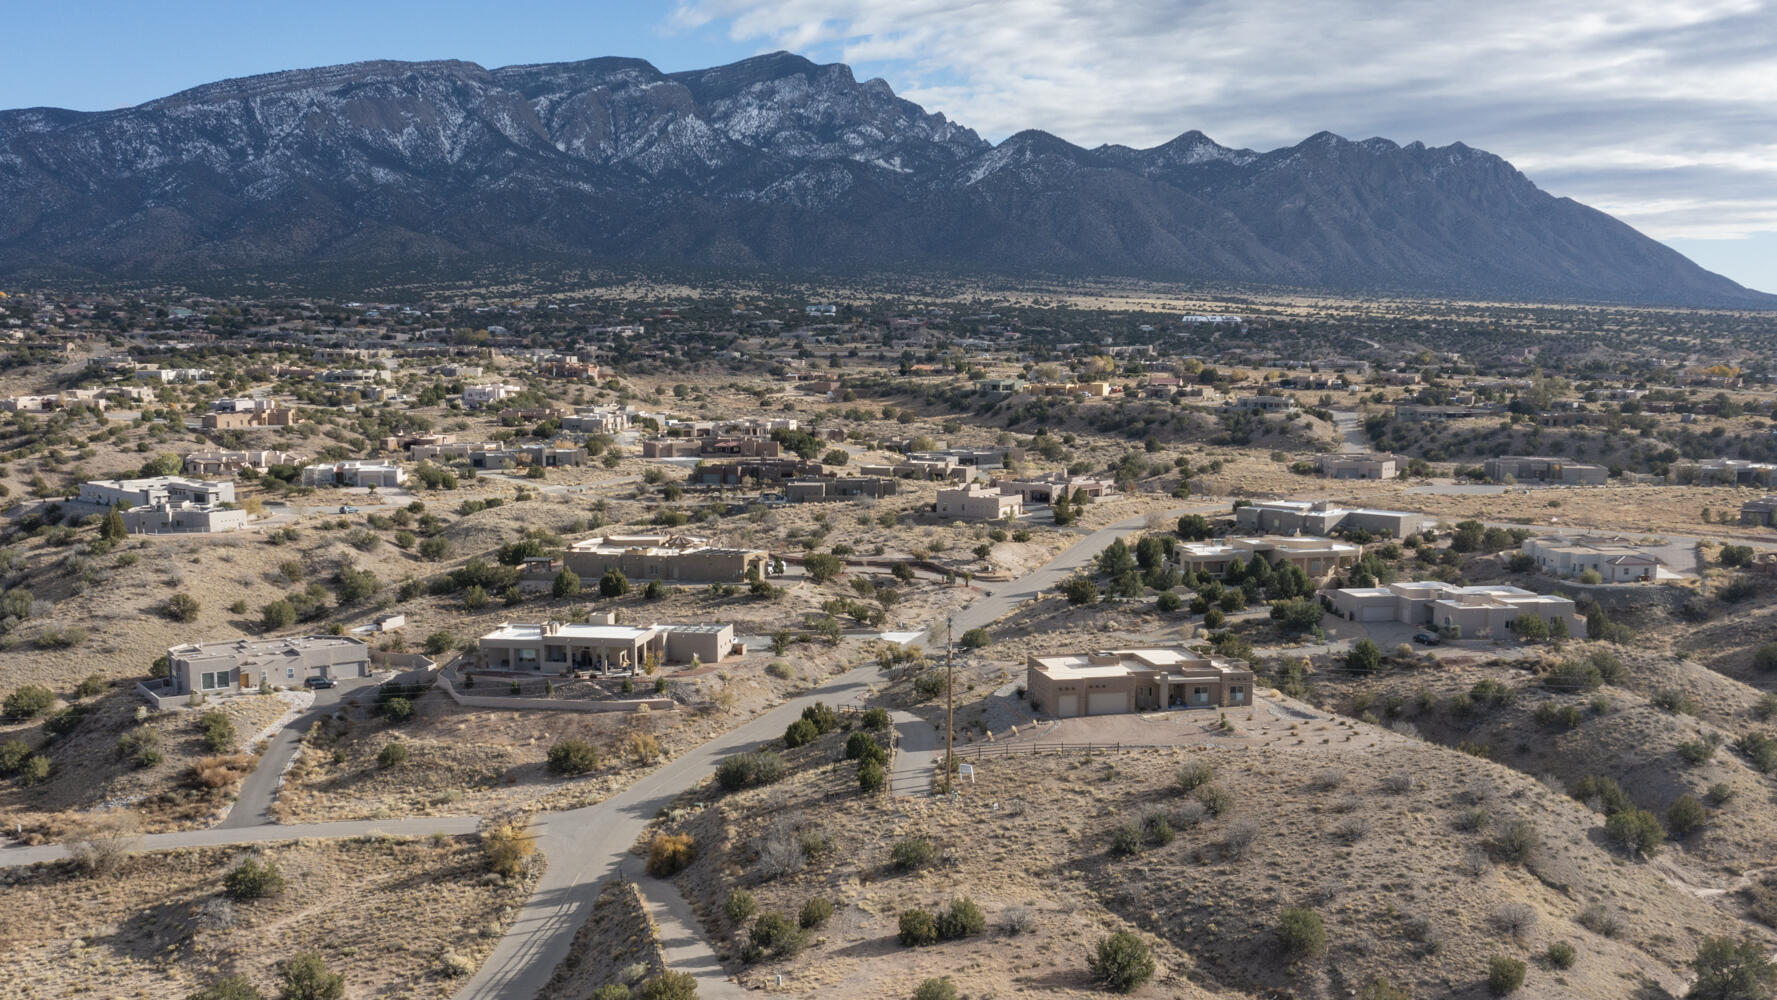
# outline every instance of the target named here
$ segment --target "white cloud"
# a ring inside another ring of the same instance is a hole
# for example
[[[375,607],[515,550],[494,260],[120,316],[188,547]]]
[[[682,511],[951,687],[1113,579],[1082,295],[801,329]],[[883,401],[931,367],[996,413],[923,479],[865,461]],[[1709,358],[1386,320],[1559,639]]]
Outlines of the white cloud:
[[[1777,105],[1770,100],[1777,77],[1777,0],[1497,0],[1487,3],[1411,0],[882,0],[684,0],[669,20],[682,27],[716,25],[738,41],[851,63],[864,75],[881,74],[903,95],[994,138],[1037,127],[1086,146],[1107,142],[1152,146],[1194,127],[1227,145],[1274,149],[1325,128],[1356,139],[1374,135],[1439,144],[1460,140],[1507,157],[1546,189],[1608,210],[1656,237],[1724,237],[1777,228]]]

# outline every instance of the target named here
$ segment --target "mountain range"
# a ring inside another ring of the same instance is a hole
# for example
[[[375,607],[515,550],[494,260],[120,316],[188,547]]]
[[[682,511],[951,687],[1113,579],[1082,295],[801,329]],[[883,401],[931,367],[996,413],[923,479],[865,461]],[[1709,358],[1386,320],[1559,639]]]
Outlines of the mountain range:
[[[1178,281],[1247,283],[1349,292],[1709,306],[1777,307],[1777,297],[1745,289],[1597,210],[1545,193],[1503,159],[1459,143],[1442,147],[1322,134],[1269,153],[1224,147],[1193,130],[1155,148],[1079,147],[1040,130],[1016,133],[998,144],[896,95],[884,80],[857,81],[849,68],[780,52],[706,70],[665,74],[641,59],[613,58],[490,70],[465,62],[371,62],[226,80],[115,112],[22,109],[0,115],[0,274],[16,279],[183,279],[248,271],[290,279],[354,269],[444,273],[477,261],[571,260],[589,264],[827,274],[899,272],[1051,277],[1126,276]]]

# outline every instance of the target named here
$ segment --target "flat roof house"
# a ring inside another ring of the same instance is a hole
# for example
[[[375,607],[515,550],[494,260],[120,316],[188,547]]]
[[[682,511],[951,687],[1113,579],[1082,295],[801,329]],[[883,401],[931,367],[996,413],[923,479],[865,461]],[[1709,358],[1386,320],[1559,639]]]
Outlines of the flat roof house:
[[[1182,647],[1161,647],[1028,657],[1026,689],[1032,710],[1061,718],[1194,708],[1230,707],[1251,704],[1254,676],[1243,661],[1207,657]]]
[[[1359,530],[1378,535],[1400,538],[1421,531],[1436,522],[1422,513],[1359,508],[1353,509],[1339,507],[1326,501],[1261,501],[1235,508],[1236,528],[1241,531],[1285,535],[1298,534],[1327,535],[1336,530]]]
[[[1231,537],[1217,541],[1181,543],[1174,551],[1173,559],[1181,571],[1195,571],[1217,576],[1224,575],[1236,558],[1245,564],[1262,557],[1274,565],[1285,563],[1296,566],[1312,579],[1317,579],[1357,560],[1362,554],[1361,546],[1317,536],[1300,535],[1292,536],[1267,535],[1259,537]]]
[[[301,687],[309,677],[324,677],[337,680],[370,676],[370,647],[360,639],[347,636],[305,636],[270,639],[241,639],[174,646],[168,649],[169,676],[163,680],[138,686],[144,695],[157,702],[172,697],[188,696],[195,691],[210,695],[229,695],[257,689],[262,683],[275,687]]]
[[[1589,569],[1597,572],[1605,583],[1653,581],[1659,577],[1662,564],[1659,559],[1624,539],[1595,536],[1534,536],[1523,542],[1522,551],[1532,557],[1541,571],[1560,577],[1577,577]]]
[[[1023,501],[1018,493],[1003,493],[996,489],[972,483],[957,489],[938,489],[936,496],[935,511],[939,516],[975,520],[995,520],[1022,515]]]
[[[226,481],[207,481],[167,476],[123,480],[100,480],[83,483],[78,491],[77,502],[106,507],[121,505],[126,509],[170,502],[206,505],[235,502],[234,482]]]
[[[1361,454],[1327,454],[1316,457],[1316,468],[1321,475],[1334,479],[1365,479],[1376,480],[1397,478],[1399,468],[1396,456],[1382,453]]]
[[[1002,492],[1018,494],[1026,505],[1052,503],[1055,496],[1065,493],[1070,499],[1081,492],[1088,498],[1096,499],[1115,492],[1115,483],[1110,480],[1071,476],[1059,473],[1045,476],[995,479],[994,483]]]
[[[245,510],[211,504],[164,501],[160,503],[128,509],[122,512],[125,529],[131,533],[218,533],[239,530],[247,525],[248,515]]]
[[[561,674],[571,672],[632,673],[646,666],[651,656],[656,664],[717,662],[734,649],[733,626],[724,624],[624,626],[609,622],[573,623],[553,621],[533,624],[504,623],[478,640],[478,661],[481,669]]]
[[[673,535],[608,535],[584,539],[569,546],[563,553],[563,564],[586,582],[595,585],[608,570],[616,568],[631,580],[651,580],[713,582],[741,582],[752,572],[764,575],[770,557],[764,550],[714,547],[704,538]]]
[[[1559,483],[1573,485],[1603,485],[1608,477],[1608,469],[1598,465],[1574,463],[1567,459],[1531,456],[1503,456],[1486,460],[1483,465],[1483,473],[1490,481],[1501,482],[1508,480]]]
[[[306,466],[301,472],[301,484],[307,486],[330,485],[360,487],[379,487],[398,486],[406,481],[408,475],[398,464],[376,460],[351,460]]]
[[[1743,502],[1740,513],[1740,521],[1741,525],[1762,526],[1771,526],[1777,518],[1777,496],[1767,496]]]
[[[1502,585],[1458,586],[1438,581],[1392,583],[1376,587],[1328,590],[1321,593],[1335,615],[1355,622],[1398,622],[1407,624],[1459,628],[1464,636],[1505,636],[1520,616],[1530,613],[1549,620],[1564,619],[1570,635],[1585,636],[1585,618],[1575,613],[1575,602],[1565,597],[1538,594],[1518,587]]]
[[[193,452],[184,457],[184,470],[187,474],[198,476],[233,474],[245,468],[251,468],[262,472],[274,465],[296,465],[303,460],[303,456],[288,452],[273,450],[225,450]]]

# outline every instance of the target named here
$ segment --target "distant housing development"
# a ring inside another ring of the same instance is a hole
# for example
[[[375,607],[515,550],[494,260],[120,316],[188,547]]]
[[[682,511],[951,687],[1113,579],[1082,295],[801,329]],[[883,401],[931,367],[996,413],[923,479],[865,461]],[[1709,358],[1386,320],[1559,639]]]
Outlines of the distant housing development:
[[[274,465],[299,465],[304,457],[294,453],[271,450],[260,450],[248,451],[236,450],[232,451],[205,451],[189,453],[184,459],[184,470],[187,474],[197,476],[233,474],[247,467],[262,472]]]
[[[754,572],[763,577],[770,556],[763,550],[714,547],[704,538],[670,535],[609,535],[581,540],[568,547],[563,554],[564,566],[593,585],[609,570],[617,569],[628,579],[711,582],[740,582]]]
[[[1243,661],[1207,657],[1181,647],[1161,647],[1028,657],[1026,687],[1032,710],[1061,718],[1194,708],[1230,707],[1250,704],[1255,676]]]
[[[1324,591],[1322,595],[1335,615],[1355,622],[1390,622],[1460,629],[1462,636],[1504,636],[1521,616],[1531,613],[1547,620],[1561,619],[1572,635],[1585,636],[1585,619],[1575,613],[1575,603],[1569,598],[1537,594],[1511,585],[1459,586],[1438,581],[1392,583],[1370,588],[1348,588]]]

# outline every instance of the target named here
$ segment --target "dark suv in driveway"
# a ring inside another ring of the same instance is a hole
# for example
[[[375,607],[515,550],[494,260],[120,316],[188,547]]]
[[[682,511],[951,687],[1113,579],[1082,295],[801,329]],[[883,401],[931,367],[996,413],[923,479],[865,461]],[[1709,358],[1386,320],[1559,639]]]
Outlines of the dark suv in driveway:
[[[312,689],[329,689],[336,686],[336,682],[331,678],[323,676],[309,676],[304,682],[306,686]]]

